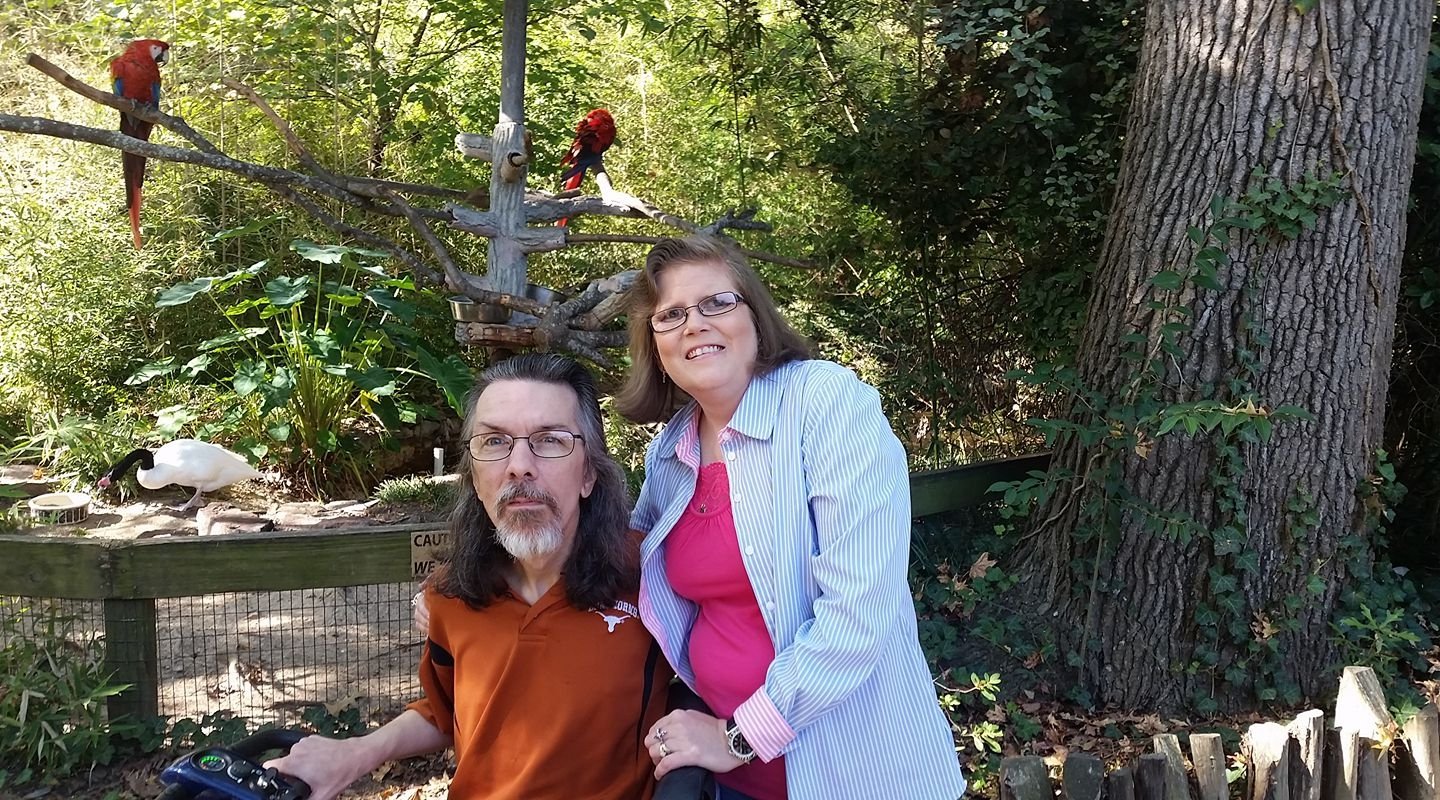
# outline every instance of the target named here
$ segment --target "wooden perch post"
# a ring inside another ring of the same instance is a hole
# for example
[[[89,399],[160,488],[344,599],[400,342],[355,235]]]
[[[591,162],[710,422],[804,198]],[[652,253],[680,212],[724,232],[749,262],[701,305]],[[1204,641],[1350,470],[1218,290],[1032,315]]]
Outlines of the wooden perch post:
[[[516,153],[524,155],[524,95],[528,14],[528,0],[504,0],[503,17],[500,110],[499,119],[492,138],[492,178],[490,186],[490,207],[497,229],[489,245],[487,256],[487,279],[495,291],[524,297],[527,286],[527,254],[519,238],[527,223],[523,207],[525,188],[525,168],[520,166],[518,180],[507,180],[502,177],[510,166],[509,156]]]

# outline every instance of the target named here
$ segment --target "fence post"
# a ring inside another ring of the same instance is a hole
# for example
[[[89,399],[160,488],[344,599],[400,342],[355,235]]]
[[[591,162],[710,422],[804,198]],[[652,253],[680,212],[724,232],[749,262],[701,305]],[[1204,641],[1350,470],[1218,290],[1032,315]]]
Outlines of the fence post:
[[[1396,778],[1396,795],[1404,800],[1440,800],[1440,762],[1440,717],[1434,704],[1429,704],[1406,723],[1403,729],[1403,736],[1406,747],[1406,756],[1400,763],[1400,770]]]
[[[1106,794],[1107,800],[1136,800],[1134,772],[1131,767],[1127,766],[1110,772],[1106,779]]]
[[[1069,753],[1062,764],[1062,793],[1066,800],[1102,800],[1105,772],[1103,761],[1092,755],[1081,753]]]
[[[1168,757],[1159,753],[1149,753],[1141,756],[1138,761],[1138,768],[1136,774],[1136,800],[1166,800],[1169,765]]]
[[[1316,708],[1301,713],[1288,726],[1294,749],[1290,770],[1291,796],[1297,800],[1320,800],[1323,777],[1325,736],[1324,713]]]
[[[1194,733],[1189,736],[1191,760],[1195,770],[1201,800],[1228,800],[1229,794],[1226,771],[1227,764],[1220,735],[1212,733]]]
[[[1291,800],[1289,769],[1295,746],[1286,727],[1272,722],[1251,725],[1244,739],[1244,751],[1247,757],[1248,784],[1245,797],[1249,800]]]
[[[1190,796],[1183,755],[1181,751],[1178,737],[1173,734],[1156,734],[1152,740],[1154,751],[1165,756],[1167,761],[1166,800],[1190,800]]]
[[[999,778],[999,800],[1053,800],[1054,792],[1050,782],[1048,770],[1043,759],[1032,756],[1005,757],[1001,762]]]
[[[158,667],[155,600],[151,598],[133,599],[108,598],[103,601],[105,636],[106,667],[112,674],[112,683],[131,684],[131,688],[109,698],[107,707],[111,720],[125,713],[142,718],[158,715]]]

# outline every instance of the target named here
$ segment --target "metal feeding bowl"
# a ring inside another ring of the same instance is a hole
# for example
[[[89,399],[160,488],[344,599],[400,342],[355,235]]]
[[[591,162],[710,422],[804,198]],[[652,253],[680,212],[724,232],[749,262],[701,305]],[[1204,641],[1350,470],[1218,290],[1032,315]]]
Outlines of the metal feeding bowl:
[[[502,307],[478,303],[467,297],[458,295],[448,298],[454,320],[458,322],[504,323],[508,316],[508,311]]]
[[[39,495],[27,501],[32,517],[49,524],[71,524],[81,522],[89,517],[91,498],[88,494],[75,492],[59,492]]]
[[[491,324],[503,324],[510,320],[510,313],[505,307],[479,303],[462,295],[448,297],[453,319],[458,322],[467,323],[473,322]],[[550,304],[568,299],[566,295],[555,290],[531,282],[525,289],[525,297],[543,304]],[[525,314],[517,315],[518,322],[533,322],[535,317]]]

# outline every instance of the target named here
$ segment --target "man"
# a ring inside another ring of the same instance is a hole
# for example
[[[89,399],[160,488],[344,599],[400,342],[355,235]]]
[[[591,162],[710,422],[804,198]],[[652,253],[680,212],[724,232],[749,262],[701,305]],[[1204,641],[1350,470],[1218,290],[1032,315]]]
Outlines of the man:
[[[599,800],[633,800],[651,795],[653,766],[642,739],[664,710],[669,670],[638,617],[638,553],[627,527],[628,508],[623,473],[607,451],[596,387],[589,371],[567,357],[526,353],[486,369],[468,401],[465,429],[467,453],[459,469],[463,491],[451,518],[453,553],[426,585],[424,601],[429,610],[429,631],[419,670],[425,697],[374,733],[343,741],[311,736],[268,765],[308,782],[315,800],[327,800],[385,761],[455,747],[456,767],[448,795],[455,800],[584,797]]]

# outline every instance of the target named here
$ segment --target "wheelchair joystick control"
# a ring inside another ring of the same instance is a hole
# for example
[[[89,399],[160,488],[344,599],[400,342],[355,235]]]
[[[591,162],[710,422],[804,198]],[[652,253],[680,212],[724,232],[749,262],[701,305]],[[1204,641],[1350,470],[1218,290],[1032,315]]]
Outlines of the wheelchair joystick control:
[[[294,731],[272,730],[255,734],[230,748],[207,747],[181,757],[162,772],[161,781],[171,787],[165,797],[186,797],[204,800],[302,800],[310,795],[309,786],[299,779],[283,776],[273,768],[262,768],[256,763],[264,753],[280,749],[287,750],[304,735]]]

